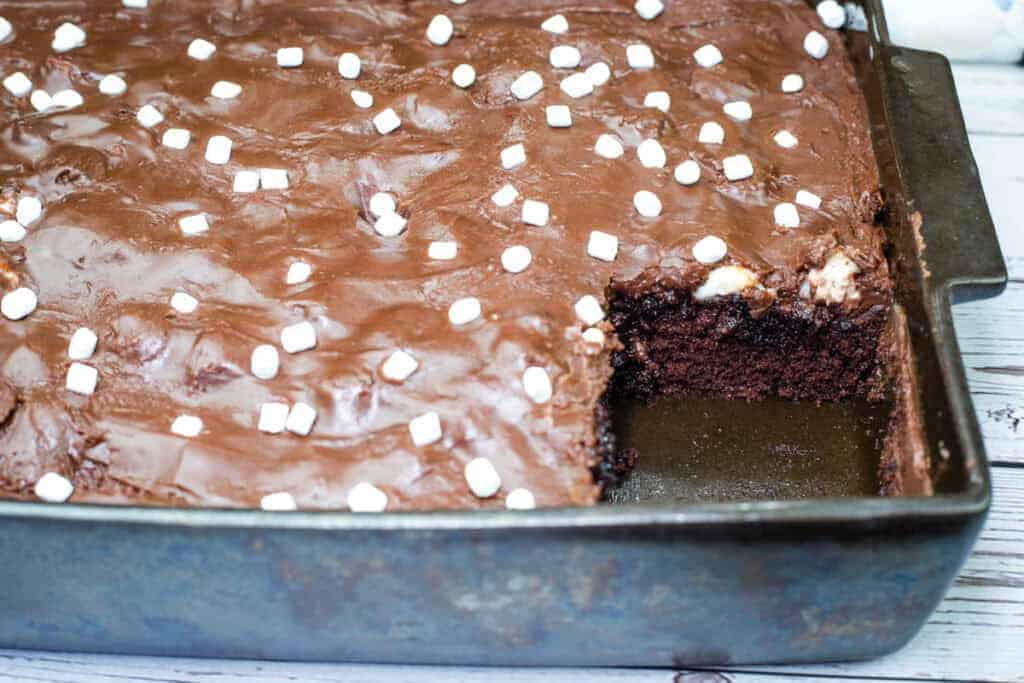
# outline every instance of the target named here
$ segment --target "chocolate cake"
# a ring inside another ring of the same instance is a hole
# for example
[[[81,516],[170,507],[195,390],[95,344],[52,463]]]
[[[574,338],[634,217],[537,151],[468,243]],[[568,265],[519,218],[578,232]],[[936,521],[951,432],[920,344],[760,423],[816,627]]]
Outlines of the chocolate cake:
[[[115,0],[9,5],[0,24],[3,293],[0,350],[0,492],[14,498],[195,506],[382,510],[590,505],[631,463],[613,448],[606,395],[708,394],[746,400],[772,395],[814,401],[882,397],[887,387],[878,348],[894,302],[878,214],[878,177],[863,100],[840,32],[842,9],[828,1],[817,12],[801,0],[373,1],[326,2]]]

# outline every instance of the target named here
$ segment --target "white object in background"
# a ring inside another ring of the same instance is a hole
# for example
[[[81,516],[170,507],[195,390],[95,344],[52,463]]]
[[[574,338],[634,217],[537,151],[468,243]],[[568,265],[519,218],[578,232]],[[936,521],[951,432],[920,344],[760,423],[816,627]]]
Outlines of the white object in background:
[[[953,60],[993,62],[1019,62],[1024,54],[1024,0],[883,0],[890,35],[895,43],[908,47],[939,52]]]

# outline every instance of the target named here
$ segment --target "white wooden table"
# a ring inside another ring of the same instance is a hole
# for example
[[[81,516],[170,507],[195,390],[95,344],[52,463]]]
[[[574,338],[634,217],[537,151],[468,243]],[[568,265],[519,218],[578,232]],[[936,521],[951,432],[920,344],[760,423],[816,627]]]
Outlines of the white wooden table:
[[[509,683],[573,683],[611,681],[735,681],[739,683],[764,683],[796,676],[808,683],[830,679],[846,681],[882,680],[975,681],[1024,682],[1024,67],[959,65],[954,69],[976,157],[1012,278],[1006,293],[998,299],[958,306],[955,311],[957,329],[975,405],[994,467],[995,505],[975,550],[947,597],[917,638],[899,653],[877,661],[857,664],[792,667],[751,667],[723,673],[621,670],[501,670],[220,661],[97,656],[0,650],[0,681],[72,681],[76,683],[174,682],[295,681],[374,683],[465,681],[501,681]]]

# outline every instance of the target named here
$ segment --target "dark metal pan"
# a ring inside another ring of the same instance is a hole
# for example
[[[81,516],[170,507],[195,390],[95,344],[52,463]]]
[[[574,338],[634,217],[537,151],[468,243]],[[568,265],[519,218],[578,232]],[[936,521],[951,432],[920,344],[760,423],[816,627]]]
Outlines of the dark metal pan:
[[[851,38],[862,65],[891,214],[890,225],[920,384],[925,436],[940,474],[932,497],[885,498],[860,495],[856,476],[843,495],[743,502],[681,503],[669,494],[672,468],[647,470],[641,497],[655,502],[519,512],[390,513],[366,516],[338,513],[155,509],[0,502],[0,647],[173,655],[460,664],[678,666],[861,659],[891,652],[910,640],[940,600],[973,543],[990,503],[989,473],[951,323],[950,300],[991,296],[1003,289],[1006,273],[969,148],[948,64],[941,56],[891,46],[877,0],[865,1],[869,33]]]

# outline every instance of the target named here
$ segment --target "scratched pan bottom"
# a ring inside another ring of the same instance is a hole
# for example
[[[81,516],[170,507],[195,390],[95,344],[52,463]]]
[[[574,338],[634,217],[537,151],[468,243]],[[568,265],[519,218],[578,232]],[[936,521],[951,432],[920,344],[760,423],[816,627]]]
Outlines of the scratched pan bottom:
[[[640,456],[636,468],[622,485],[609,493],[610,503],[645,502],[678,503],[754,500],[774,500],[875,495],[879,489],[877,471],[890,405],[858,401],[819,405],[774,399],[752,402],[702,398],[662,398],[650,404],[626,399],[613,406],[613,420],[621,448],[635,448]]]

